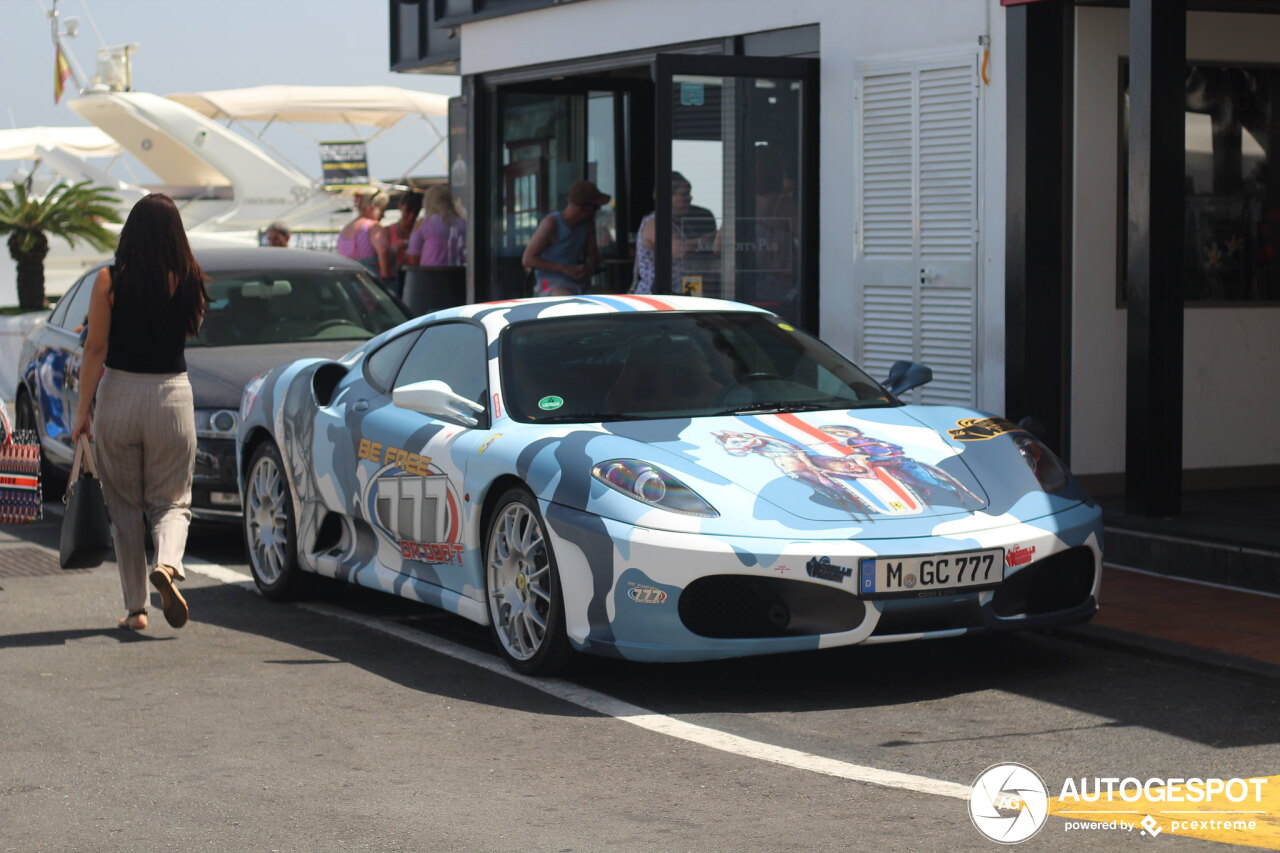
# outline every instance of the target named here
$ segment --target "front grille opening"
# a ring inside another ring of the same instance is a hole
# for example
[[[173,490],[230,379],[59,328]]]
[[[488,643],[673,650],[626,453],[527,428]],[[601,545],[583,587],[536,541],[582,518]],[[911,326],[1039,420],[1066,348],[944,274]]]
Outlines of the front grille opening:
[[[679,614],[686,628],[697,635],[713,638],[761,638],[810,635],[848,631],[860,626],[866,614],[865,604],[853,594],[841,589],[803,581],[745,575],[715,575],[694,580],[680,595]]]
[[[1006,618],[1019,615],[1039,615],[1073,608],[1085,603],[1092,591],[1097,567],[1093,552],[1086,547],[1078,546],[1058,553],[1030,565],[1009,577],[995,590],[991,605],[996,615]]]
[[[881,616],[871,636],[884,636],[981,627],[984,623],[976,592],[952,597],[946,597],[886,600],[881,605]]]

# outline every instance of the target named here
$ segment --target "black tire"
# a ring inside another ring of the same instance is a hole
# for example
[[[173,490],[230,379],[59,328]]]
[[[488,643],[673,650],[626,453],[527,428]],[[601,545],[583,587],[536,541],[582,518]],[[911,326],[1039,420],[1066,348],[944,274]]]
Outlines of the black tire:
[[[572,647],[567,636],[560,576],[552,547],[546,536],[546,526],[534,498],[524,487],[512,487],[500,497],[486,526],[484,549],[486,601],[489,609],[491,634],[500,653],[512,668],[524,674],[546,676],[562,673],[574,668],[582,656]]]
[[[255,448],[249,460],[242,503],[244,518],[243,524],[248,560],[255,583],[265,598],[279,601],[296,600],[311,595],[317,575],[301,569],[297,559],[297,533],[291,493],[281,452],[272,441],[264,441]]]
[[[59,500],[63,497],[67,484],[67,474],[55,467],[47,458],[42,449],[40,463],[42,496],[43,500]],[[33,402],[29,393],[20,386],[15,404],[14,427],[15,431],[28,431],[38,437],[41,433]]]

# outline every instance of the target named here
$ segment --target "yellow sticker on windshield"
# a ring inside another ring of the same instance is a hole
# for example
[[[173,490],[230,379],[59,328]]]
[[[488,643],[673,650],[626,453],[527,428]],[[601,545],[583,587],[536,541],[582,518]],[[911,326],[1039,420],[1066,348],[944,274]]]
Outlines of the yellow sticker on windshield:
[[[794,327],[786,323],[779,323],[777,327],[783,330],[789,332],[795,330]]]

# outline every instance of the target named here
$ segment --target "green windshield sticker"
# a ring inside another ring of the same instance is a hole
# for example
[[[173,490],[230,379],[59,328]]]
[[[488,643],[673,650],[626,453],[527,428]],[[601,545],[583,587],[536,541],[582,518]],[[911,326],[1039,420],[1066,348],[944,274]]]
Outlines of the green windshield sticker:
[[[785,331],[794,331],[794,327],[786,323],[779,323],[778,328]]]
[[[538,405],[540,409],[548,411],[554,410],[563,406],[564,401],[561,397],[553,395],[548,395],[539,400]]]

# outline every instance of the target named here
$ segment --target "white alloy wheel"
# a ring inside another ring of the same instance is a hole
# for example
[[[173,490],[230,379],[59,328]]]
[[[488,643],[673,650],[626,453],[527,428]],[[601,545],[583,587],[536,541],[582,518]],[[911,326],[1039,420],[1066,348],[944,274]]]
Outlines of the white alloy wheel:
[[[257,446],[250,460],[243,499],[244,531],[249,560],[255,582],[262,593],[269,598],[285,600],[299,597],[310,591],[309,587],[315,576],[299,569],[296,551],[296,530],[290,491],[279,449],[269,441]]]
[[[540,649],[546,636],[551,607],[550,568],[544,534],[540,523],[522,502],[507,504],[496,519],[487,547],[487,567],[491,613],[500,642],[508,654],[519,661],[528,661]]]
[[[485,545],[486,585],[492,632],[504,656],[516,670],[529,674],[549,675],[569,668],[578,656],[567,639],[558,572],[552,547],[534,498],[524,488],[513,488],[501,497],[490,521]]]

